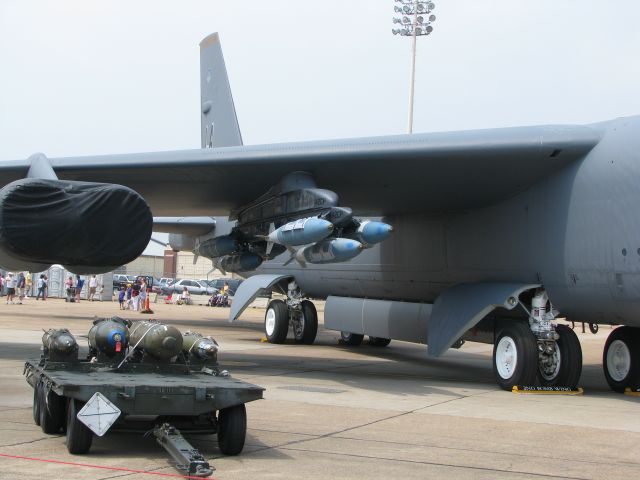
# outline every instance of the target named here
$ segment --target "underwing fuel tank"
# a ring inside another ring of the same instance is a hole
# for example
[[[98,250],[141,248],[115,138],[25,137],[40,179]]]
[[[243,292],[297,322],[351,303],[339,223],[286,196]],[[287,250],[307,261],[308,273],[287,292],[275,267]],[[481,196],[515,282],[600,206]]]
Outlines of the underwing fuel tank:
[[[318,243],[304,247],[299,250],[295,253],[295,259],[300,263],[324,264],[331,263],[337,263],[350,260],[358,255],[364,248],[363,244],[355,240],[343,238],[328,239]]]
[[[283,225],[269,234],[266,239],[267,241],[287,246],[293,246],[304,245],[318,242],[324,239],[333,232],[334,226],[331,222],[320,218],[312,217],[291,221]]]
[[[198,247],[196,253],[207,258],[215,258],[233,254],[239,251],[239,246],[236,238],[230,235],[225,235],[216,237],[203,241]]]
[[[144,353],[161,360],[168,360],[176,356],[181,352],[183,345],[183,339],[182,335],[178,329],[170,325],[146,321],[139,321],[133,323],[130,329],[130,343],[132,347],[137,345],[136,349],[141,349]]]

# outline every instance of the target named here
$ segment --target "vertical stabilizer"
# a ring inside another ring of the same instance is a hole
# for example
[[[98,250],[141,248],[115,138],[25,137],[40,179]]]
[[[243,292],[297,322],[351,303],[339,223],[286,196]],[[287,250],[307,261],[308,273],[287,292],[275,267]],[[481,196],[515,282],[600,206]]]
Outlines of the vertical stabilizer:
[[[201,148],[233,146],[243,145],[222,51],[218,33],[214,33],[204,38],[200,43],[200,70],[201,92]]]

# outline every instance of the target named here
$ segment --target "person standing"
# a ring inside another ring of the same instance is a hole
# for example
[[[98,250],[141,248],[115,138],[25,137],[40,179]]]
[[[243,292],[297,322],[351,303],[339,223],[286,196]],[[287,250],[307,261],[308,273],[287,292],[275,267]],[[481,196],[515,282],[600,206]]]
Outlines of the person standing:
[[[147,285],[146,278],[142,276],[141,281],[139,297],[140,306],[140,310],[145,310],[146,308],[146,301],[148,292],[147,291],[148,286]]]
[[[37,284],[38,291],[36,299],[37,301],[42,296],[43,302],[45,299],[45,290],[46,286],[45,275],[41,274]]]
[[[77,303],[81,302],[80,301],[80,295],[84,284],[84,280],[82,279],[80,275],[76,275],[76,287],[75,298]]]
[[[96,293],[98,282],[96,276],[97,275],[92,275],[92,276],[89,281],[89,293],[88,300],[92,302],[93,298]]]
[[[65,285],[67,296],[67,302],[71,302],[75,295],[75,293],[73,290],[73,280],[72,276],[69,276],[67,280],[65,281]]]
[[[24,297],[25,286],[26,284],[25,277],[23,272],[19,272],[17,279],[17,286],[16,284],[18,299],[18,303],[21,304]]]
[[[13,303],[13,301],[15,296],[15,292],[17,283],[17,281],[13,274],[14,273],[9,272],[5,280],[7,291],[7,299],[6,304]]]

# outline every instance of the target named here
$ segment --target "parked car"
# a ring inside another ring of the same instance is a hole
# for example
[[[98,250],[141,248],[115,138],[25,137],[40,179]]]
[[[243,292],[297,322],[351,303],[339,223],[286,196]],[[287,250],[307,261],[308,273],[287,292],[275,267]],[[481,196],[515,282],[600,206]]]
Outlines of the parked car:
[[[135,277],[122,274],[113,274],[113,287],[114,293],[120,290],[120,288],[124,286],[126,288],[127,284],[134,283]]]
[[[170,285],[175,282],[176,279],[174,278],[167,277],[163,277],[159,279],[159,284],[161,287]]]
[[[239,287],[243,280],[239,279],[225,278],[220,279],[204,280],[200,280],[200,282],[205,282],[213,289],[217,292],[223,288],[225,281],[229,286],[229,295],[234,296],[237,289]]]
[[[167,295],[175,292],[177,293],[181,293],[185,286],[190,294],[212,295],[213,289],[206,284],[202,284],[195,280],[182,279],[184,280],[178,280],[170,285],[165,286],[161,288],[162,293]]]

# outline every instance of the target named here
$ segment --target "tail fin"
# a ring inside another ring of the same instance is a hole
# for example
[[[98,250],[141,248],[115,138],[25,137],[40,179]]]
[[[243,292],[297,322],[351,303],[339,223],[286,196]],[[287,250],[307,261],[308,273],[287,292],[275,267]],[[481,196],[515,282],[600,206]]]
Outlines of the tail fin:
[[[200,69],[201,91],[201,148],[233,146],[242,146],[242,140],[225,65],[218,33],[213,33],[203,39],[200,43]]]

